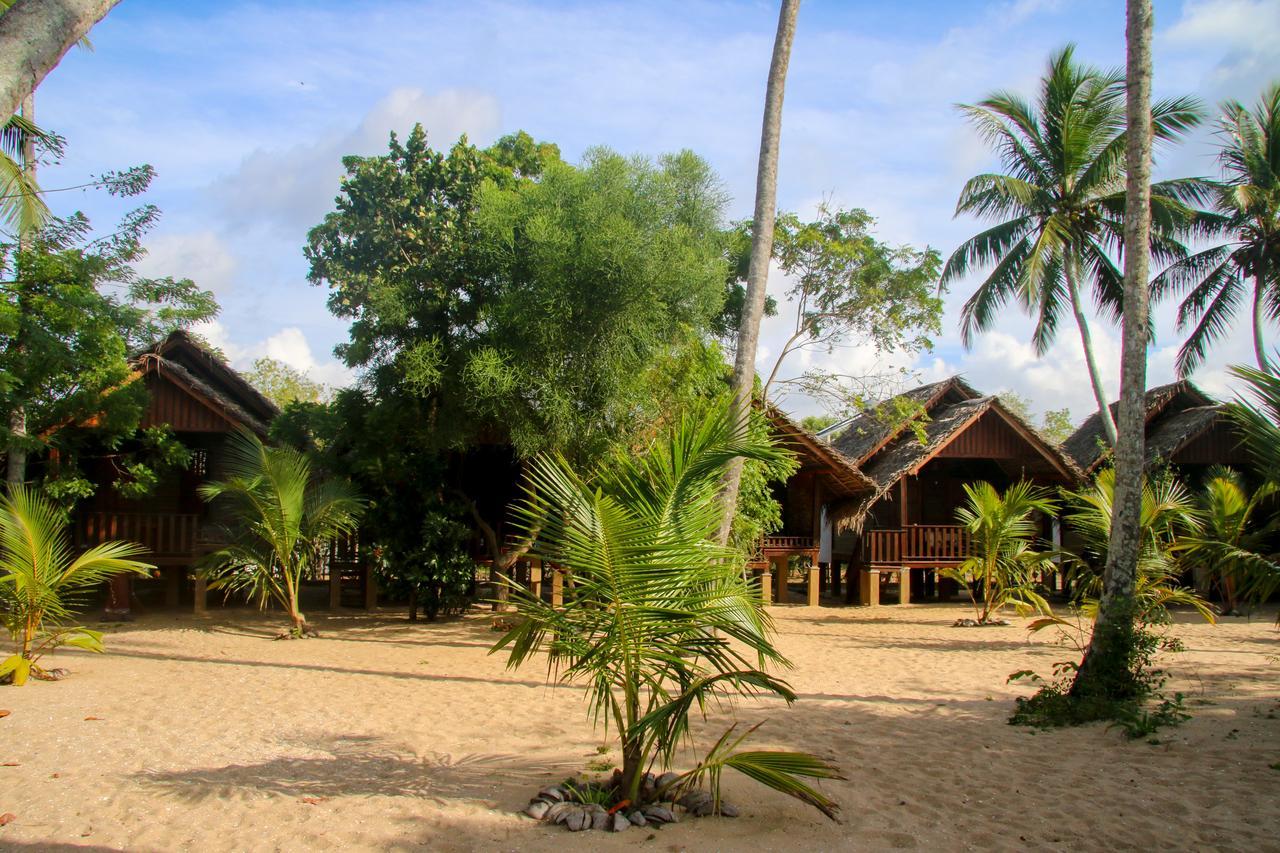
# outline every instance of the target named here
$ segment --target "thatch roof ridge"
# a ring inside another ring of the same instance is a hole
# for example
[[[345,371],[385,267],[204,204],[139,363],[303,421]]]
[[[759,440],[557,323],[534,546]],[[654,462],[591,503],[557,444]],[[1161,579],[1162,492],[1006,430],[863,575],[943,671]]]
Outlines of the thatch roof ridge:
[[[185,373],[193,377],[198,373],[206,374],[200,381],[206,388],[215,393],[219,399],[230,402],[242,411],[252,411],[255,419],[268,424],[280,411],[278,406],[229,365],[223,356],[198,337],[183,329],[173,330],[164,340],[156,343],[139,353],[135,360],[140,360],[147,355],[161,356],[169,365],[179,364],[179,359],[172,357],[186,347],[199,357],[195,364],[184,364]],[[238,401],[231,402],[230,397],[239,397]],[[225,390],[216,388],[219,384],[225,386]]]
[[[212,406],[218,409],[229,419],[242,424],[264,438],[268,435],[270,422],[248,411],[227,395],[212,386],[182,364],[153,353],[146,353],[134,360],[142,374],[153,372],[160,376],[177,380],[177,384],[184,386],[206,400]]]
[[[885,410],[897,400],[918,404],[924,414],[928,414],[952,390],[971,400],[983,396],[958,375],[946,379],[916,387],[865,409],[844,423],[838,434],[835,426],[823,431],[820,437],[830,436],[830,442],[855,463],[861,465],[877,452],[898,437],[919,414],[900,420],[883,417]]]
[[[765,403],[763,407],[765,413],[776,429],[828,466],[830,475],[846,488],[848,495],[872,491],[876,485],[859,469],[857,465],[837,448],[813,434],[771,403]]]
[[[1145,468],[1152,469],[1170,459],[1187,445],[1212,428],[1219,419],[1226,416],[1226,407],[1222,404],[1189,408],[1161,420],[1146,436],[1145,453]]]
[[[1086,473],[1091,473],[1100,463],[1106,454],[1104,430],[1100,413],[1095,411],[1062,444],[1062,450]],[[1186,408],[1217,405],[1218,401],[1190,381],[1185,379],[1150,388],[1146,391],[1146,421],[1149,430],[1152,421],[1160,415],[1177,397],[1184,397],[1192,404]],[[1113,402],[1110,407],[1114,419],[1118,413],[1118,402]]]

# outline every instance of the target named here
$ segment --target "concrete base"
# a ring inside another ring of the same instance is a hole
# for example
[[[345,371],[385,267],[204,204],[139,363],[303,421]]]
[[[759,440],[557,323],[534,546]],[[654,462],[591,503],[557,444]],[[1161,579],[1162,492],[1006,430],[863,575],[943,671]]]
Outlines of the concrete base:
[[[879,569],[865,569],[860,574],[859,581],[860,603],[865,606],[879,606],[879,601],[880,573]]]

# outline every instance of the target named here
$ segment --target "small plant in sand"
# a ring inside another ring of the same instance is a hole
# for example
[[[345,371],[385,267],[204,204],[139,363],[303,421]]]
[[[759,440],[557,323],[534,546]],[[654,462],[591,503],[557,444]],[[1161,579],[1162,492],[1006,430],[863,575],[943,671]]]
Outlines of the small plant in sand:
[[[623,763],[609,780],[590,784],[590,795],[578,796],[583,786],[547,788],[529,807],[528,814],[567,824],[570,829],[609,828],[674,820],[676,801],[694,814],[737,813],[719,798],[721,774],[727,767],[811,805],[834,819],[837,805],[805,780],[840,778],[837,769],[806,753],[741,749],[742,742],[754,729],[729,728],[692,770],[654,774],[671,766],[681,745],[691,740],[690,715],[711,705],[730,707],[737,696],[772,695],[795,701],[793,689],[764,668],[787,663],[771,642],[771,625],[756,589],[743,577],[741,554],[714,541],[722,518],[718,494],[725,468],[738,456],[770,462],[783,456],[767,439],[737,434],[725,404],[702,417],[685,417],[643,454],[621,456],[586,478],[558,456],[542,456],[531,463],[526,496],[514,509],[524,530],[538,530],[534,554],[573,573],[575,588],[563,606],[556,607],[516,587],[511,594],[517,623],[493,648],[509,652],[508,666],[515,668],[545,651],[553,673],[560,681],[586,684],[590,715],[613,731]]]
[[[207,556],[201,571],[212,581],[209,587],[246,593],[262,607],[272,602],[286,610],[292,627],[279,638],[315,635],[299,606],[299,589],[303,575],[320,561],[330,541],[354,531],[364,504],[345,481],[334,479],[323,480],[313,475],[309,460],[303,453],[288,447],[267,447],[252,432],[240,431],[230,436],[223,466],[227,479],[202,486],[201,493],[207,501],[222,500],[228,503],[232,520],[226,533],[229,544]]]
[[[0,662],[0,680],[22,685],[31,677],[53,681],[62,674],[57,670],[46,670],[38,664],[42,656],[63,645],[99,653],[103,651],[102,633],[72,624],[73,610],[85,593],[117,574],[130,572],[145,575],[154,567],[132,559],[148,550],[138,544],[113,541],[94,546],[75,558],[60,508],[39,494],[20,485],[11,487],[8,495],[0,498],[0,618],[14,643],[14,653]]]
[[[966,625],[1006,624],[997,616],[1005,607],[1013,606],[1020,615],[1033,612],[1050,613],[1048,602],[1035,590],[1039,571],[1054,569],[1048,553],[1036,550],[1040,514],[1051,514],[1057,506],[1047,492],[1024,481],[1012,485],[1002,494],[987,481],[963,485],[968,500],[956,512],[957,519],[970,536],[970,556],[958,566],[941,570],[942,575],[957,581],[966,588],[974,605],[976,618],[956,623]]]

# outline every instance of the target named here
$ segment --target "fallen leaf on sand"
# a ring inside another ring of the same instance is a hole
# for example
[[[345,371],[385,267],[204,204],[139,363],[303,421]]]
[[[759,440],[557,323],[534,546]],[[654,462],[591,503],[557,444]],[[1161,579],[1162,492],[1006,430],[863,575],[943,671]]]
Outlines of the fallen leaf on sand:
[[[301,797],[301,802],[306,804],[315,805],[325,802],[329,798],[323,797]]]
[[[11,710],[0,709],[0,718],[6,717],[11,714]]]
[[[0,767],[14,767],[21,766],[19,762],[3,762],[5,763],[0,763]]]
[[[15,820],[16,820],[16,815],[12,813],[5,813],[0,815],[0,826],[3,826]]]
[[[86,721],[99,721],[103,720],[103,718],[96,716],[88,716],[83,719]]]

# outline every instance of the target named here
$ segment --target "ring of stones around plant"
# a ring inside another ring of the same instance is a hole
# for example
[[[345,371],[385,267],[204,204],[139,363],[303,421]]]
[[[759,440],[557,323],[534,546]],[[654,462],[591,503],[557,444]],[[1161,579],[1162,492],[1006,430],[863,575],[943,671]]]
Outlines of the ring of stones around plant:
[[[562,825],[572,832],[591,830],[622,832],[634,826],[660,828],[667,824],[679,822],[684,816],[703,817],[718,814],[725,817],[738,817],[739,808],[721,800],[717,811],[715,799],[710,792],[699,789],[678,791],[678,774],[668,772],[657,776],[646,772],[641,783],[641,800],[647,804],[635,805],[625,799],[618,799],[622,772],[616,770],[613,777],[605,781],[579,782],[571,780],[541,789],[521,813],[536,820],[555,825]],[[660,791],[665,792],[669,789],[679,794],[670,799],[655,799]]]

